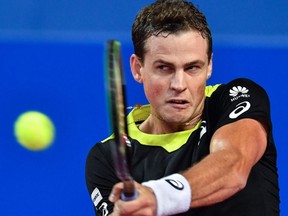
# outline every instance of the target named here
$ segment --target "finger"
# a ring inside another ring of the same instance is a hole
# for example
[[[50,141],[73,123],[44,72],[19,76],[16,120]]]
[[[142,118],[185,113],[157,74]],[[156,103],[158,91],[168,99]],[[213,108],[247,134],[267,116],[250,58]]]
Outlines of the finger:
[[[123,201],[120,199],[115,202],[114,210],[117,212],[117,215],[155,215],[157,206],[156,205],[156,199],[154,195],[149,189],[138,184],[137,187],[139,194],[138,198],[134,200],[128,201]]]
[[[155,215],[155,211],[144,201],[136,200],[127,202],[120,200],[118,200],[115,204],[114,206],[113,213],[115,213],[115,215],[122,215],[120,216],[130,215],[139,216],[144,215],[148,216],[149,215]]]
[[[111,192],[109,196],[109,201],[114,203],[115,202],[120,199],[120,196],[123,189],[123,183],[118,183],[114,185]]]

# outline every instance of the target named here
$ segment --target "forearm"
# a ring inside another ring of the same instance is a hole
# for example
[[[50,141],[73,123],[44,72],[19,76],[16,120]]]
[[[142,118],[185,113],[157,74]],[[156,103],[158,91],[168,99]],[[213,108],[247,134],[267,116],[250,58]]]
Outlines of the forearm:
[[[246,167],[241,164],[244,159],[234,151],[222,150],[214,153],[208,156],[197,164],[180,175],[176,174],[169,175],[157,180],[152,180],[141,184],[148,187],[149,187],[153,190],[157,203],[157,215],[167,215],[176,214],[187,211],[190,207],[197,207],[211,205],[222,201],[230,197],[245,186],[248,175],[248,172],[245,173],[243,167]]]
[[[248,176],[248,172],[243,170],[243,166],[240,155],[222,150],[209,155],[199,163],[183,173],[184,177],[188,180],[192,190],[192,196],[191,207],[197,207],[209,205],[217,203],[222,201],[228,198],[233,195],[240,190],[245,187],[246,181]]]

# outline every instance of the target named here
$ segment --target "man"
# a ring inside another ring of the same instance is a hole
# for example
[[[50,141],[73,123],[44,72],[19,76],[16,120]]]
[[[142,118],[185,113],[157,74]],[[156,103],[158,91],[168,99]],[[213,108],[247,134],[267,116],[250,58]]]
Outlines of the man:
[[[273,141],[268,96],[262,87],[247,79],[236,79],[226,84],[205,86],[212,72],[212,37],[204,15],[189,2],[178,0],[159,0],[143,9],[137,16],[133,25],[132,36],[135,52],[130,59],[132,75],[137,82],[142,83],[149,105],[135,107],[128,116],[129,135],[132,145],[132,175],[136,182],[138,197],[132,201],[121,201],[120,196],[123,185],[116,176],[113,167],[110,146],[112,145],[111,138],[105,140],[93,147],[88,155],[86,169],[86,182],[98,215],[172,215],[177,214],[201,216],[221,215],[236,216],[264,215],[269,216],[279,215],[279,195],[275,145]]]

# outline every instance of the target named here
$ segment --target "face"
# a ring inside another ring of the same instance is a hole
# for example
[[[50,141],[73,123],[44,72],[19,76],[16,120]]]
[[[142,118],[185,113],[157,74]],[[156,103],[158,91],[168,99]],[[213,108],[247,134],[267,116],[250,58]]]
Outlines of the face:
[[[164,123],[170,125],[186,125],[194,119],[201,117],[204,105],[206,80],[210,77],[212,69],[212,60],[208,61],[207,48],[207,41],[202,37],[200,33],[193,31],[189,31],[170,35],[166,37],[158,36],[151,36],[146,43],[146,51],[144,63],[140,62],[136,55],[131,55],[130,63],[133,75],[135,80],[143,84],[146,96],[151,105],[151,117],[155,121]]]

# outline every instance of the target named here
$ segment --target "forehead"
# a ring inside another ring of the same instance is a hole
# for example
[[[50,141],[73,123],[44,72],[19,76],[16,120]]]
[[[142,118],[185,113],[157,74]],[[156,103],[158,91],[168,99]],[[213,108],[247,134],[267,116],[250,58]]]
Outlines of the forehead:
[[[160,56],[183,57],[188,56],[192,57],[194,56],[200,58],[204,58],[208,57],[207,52],[208,54],[208,40],[202,37],[201,33],[194,31],[187,31],[183,32],[179,32],[175,34],[166,35],[164,34],[156,36],[152,36],[147,39],[145,48],[146,52],[146,57],[151,56],[155,56],[153,57]]]

